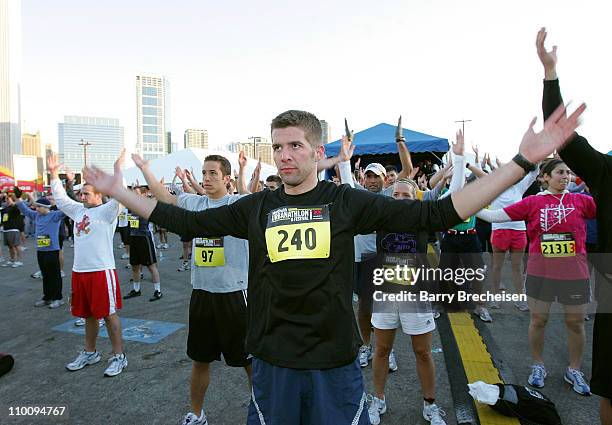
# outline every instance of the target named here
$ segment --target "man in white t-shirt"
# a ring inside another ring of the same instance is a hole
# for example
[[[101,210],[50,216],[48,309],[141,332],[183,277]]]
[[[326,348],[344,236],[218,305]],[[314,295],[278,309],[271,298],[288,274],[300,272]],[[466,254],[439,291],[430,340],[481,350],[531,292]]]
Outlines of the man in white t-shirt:
[[[96,350],[96,343],[99,327],[98,319],[105,319],[113,350],[109,365],[103,374],[109,377],[118,375],[128,364],[123,348],[121,329],[121,324],[116,311],[121,308],[120,286],[115,268],[113,248],[113,238],[121,205],[114,199],[104,205],[101,193],[95,191],[93,187],[85,183],[80,191],[81,204],[68,197],[58,175],[59,166],[55,155],[50,155],[47,160],[48,169],[51,175],[51,187],[57,207],[74,221],[74,241],[75,245],[72,284],[71,310],[73,315],[86,319],[85,330],[85,346],[74,361],[66,365],[67,370],[74,371],[99,362],[102,356]],[[120,171],[124,157],[124,151],[115,163],[115,172]]]

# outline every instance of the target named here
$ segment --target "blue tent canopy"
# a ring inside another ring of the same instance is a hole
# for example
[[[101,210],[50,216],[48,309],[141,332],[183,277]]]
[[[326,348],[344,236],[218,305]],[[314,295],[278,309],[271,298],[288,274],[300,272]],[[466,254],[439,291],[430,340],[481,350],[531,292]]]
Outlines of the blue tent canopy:
[[[384,123],[382,123],[354,134],[355,156],[379,154],[394,154],[398,152],[395,140],[395,134],[396,126]],[[448,139],[441,138],[403,128],[403,133],[409,150],[414,153],[433,152],[447,152],[449,149]],[[338,155],[341,145],[341,140],[338,140],[325,145],[326,155],[330,157]]]
[[[607,154],[612,156],[612,151],[608,152],[609,153]]]

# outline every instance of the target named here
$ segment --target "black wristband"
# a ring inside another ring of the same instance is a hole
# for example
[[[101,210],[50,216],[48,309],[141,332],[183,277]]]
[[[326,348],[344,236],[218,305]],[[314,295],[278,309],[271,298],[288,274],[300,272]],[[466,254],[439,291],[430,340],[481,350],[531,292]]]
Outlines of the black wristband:
[[[514,162],[522,168],[525,172],[525,174],[527,174],[532,171],[536,170],[536,165],[527,160],[526,158],[519,153],[513,157],[512,161]]]
[[[467,168],[465,169],[469,169],[470,165],[469,161],[468,164],[467,162],[465,167]]]

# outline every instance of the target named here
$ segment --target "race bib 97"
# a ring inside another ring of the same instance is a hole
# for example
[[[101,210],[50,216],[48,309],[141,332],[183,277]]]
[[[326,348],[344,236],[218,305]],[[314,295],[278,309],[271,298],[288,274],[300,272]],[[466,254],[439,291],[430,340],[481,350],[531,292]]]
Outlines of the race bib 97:
[[[196,266],[203,267],[216,267],[225,265],[224,255],[223,238],[196,238],[194,242],[195,244],[195,253],[194,261]]]
[[[139,228],[139,219],[138,217],[130,216],[129,220],[129,224],[130,228]]]
[[[576,256],[576,244],[572,233],[548,233],[541,235],[540,242],[542,255],[547,258],[568,257]]]
[[[276,262],[297,259],[314,259],[329,258],[331,238],[329,211],[328,205],[308,207],[282,207],[269,212],[265,236],[268,254],[271,262]]]

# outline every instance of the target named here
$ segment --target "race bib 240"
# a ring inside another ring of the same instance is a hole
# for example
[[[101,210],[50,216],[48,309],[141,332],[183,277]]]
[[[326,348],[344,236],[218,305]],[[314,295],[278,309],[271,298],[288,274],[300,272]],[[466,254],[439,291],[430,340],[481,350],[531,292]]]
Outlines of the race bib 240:
[[[265,234],[268,254],[271,262],[299,259],[314,259],[329,258],[330,253],[331,233],[330,226],[329,205],[305,207],[290,206],[278,208],[269,213]]]

